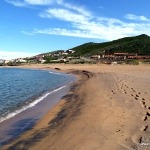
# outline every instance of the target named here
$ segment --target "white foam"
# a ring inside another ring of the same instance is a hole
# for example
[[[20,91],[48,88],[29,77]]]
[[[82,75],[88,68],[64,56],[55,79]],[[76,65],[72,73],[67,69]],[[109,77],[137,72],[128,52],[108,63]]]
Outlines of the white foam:
[[[56,72],[53,72],[49,71],[50,74],[55,74],[60,75],[64,75],[64,74]]]
[[[64,85],[66,86],[63,86],[54,90],[50,92],[45,94],[34,101],[28,105],[23,107],[19,110],[17,110],[13,112],[2,118],[0,118],[0,123],[11,118],[24,111],[29,108],[33,107],[34,106],[43,100],[49,95],[62,89],[66,87],[68,85]]]

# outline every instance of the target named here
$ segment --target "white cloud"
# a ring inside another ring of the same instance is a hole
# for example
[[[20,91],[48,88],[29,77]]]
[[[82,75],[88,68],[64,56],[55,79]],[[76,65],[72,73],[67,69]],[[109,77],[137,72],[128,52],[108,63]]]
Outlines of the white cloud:
[[[77,11],[80,10],[80,7],[78,9],[76,6],[68,8],[68,4],[63,6],[67,7],[63,9],[57,8],[51,8],[47,10],[42,14],[40,14],[40,16],[46,18],[53,19],[53,18],[64,22],[68,22],[70,24],[68,24],[70,28],[68,29],[62,28],[55,28],[41,29],[34,31],[34,33],[47,34],[51,34],[68,36],[72,36],[88,38],[94,38],[106,40],[112,40],[123,37],[128,36],[136,35],[145,33],[150,35],[149,27],[150,27],[149,19],[143,16],[138,16],[131,14],[126,15],[126,18],[134,20],[146,21],[145,23],[141,22],[136,23],[134,22],[125,22],[116,18],[114,18],[100,17],[94,16],[89,12],[87,16],[86,14],[83,8],[81,8],[82,11]]]
[[[20,1],[12,0],[5,0],[6,2],[18,7],[23,7],[27,5],[24,1]]]
[[[92,34],[86,30],[85,31],[81,30],[83,31],[79,30],[70,30],[59,28],[52,28],[54,29],[49,29],[39,30],[35,29],[34,32],[34,33],[45,34],[60,35],[71,36],[76,37],[91,38],[99,38],[99,36],[95,34],[96,35]]]
[[[126,19],[140,21],[150,21],[150,19],[146,18],[148,17],[143,16],[139,16],[132,14],[126,14],[125,17]]]
[[[4,0],[7,2],[15,6],[21,7],[25,7],[31,5],[49,5],[57,1],[53,0]]]
[[[48,14],[52,17],[54,17],[61,20],[71,22],[82,22],[87,20],[88,18],[83,15],[76,13],[70,11],[65,9],[49,9],[46,11],[47,13]]]
[[[31,35],[30,36],[35,34],[29,32],[23,31],[20,32],[27,35]]]
[[[27,4],[34,5],[48,5],[54,2],[53,1],[53,0],[24,0]]]
[[[150,24],[148,23],[127,23],[117,19],[113,18],[108,18],[100,17],[94,20],[94,21],[88,17],[71,12],[70,12],[67,10],[53,9],[51,9],[47,11],[47,16],[55,18],[66,22],[66,21],[70,23],[71,25],[71,29],[57,28],[44,29],[40,29],[33,32],[35,33],[46,34],[51,34],[68,36],[72,36],[88,38],[93,38],[107,40],[112,40],[117,39],[122,37],[136,35],[145,33],[150,35],[150,31],[148,29],[150,28]]]
[[[91,11],[90,13],[87,9],[86,11],[86,8],[79,6],[74,5],[69,3],[65,3],[62,1],[57,3],[64,7],[70,10],[73,10],[85,16],[91,16]]]
[[[66,9],[59,9],[53,8],[55,9],[50,9],[46,10],[42,17],[49,18],[54,18],[58,19],[62,21],[69,22],[71,26],[70,27],[71,29],[57,28],[43,29],[41,29],[34,31],[34,33],[47,34],[63,35],[68,36],[72,36],[88,38],[94,38],[107,40],[111,40],[119,38],[126,36],[132,35],[136,35],[137,32],[135,30],[137,26],[141,26],[139,25],[136,25],[132,23],[126,23],[118,19],[114,18],[99,17],[95,17],[91,15],[86,16],[86,15]],[[141,27],[140,29],[142,29],[143,25]]]
[[[31,32],[22,31],[22,33],[30,35],[37,34],[45,34],[71,36],[89,38],[93,38],[105,40],[113,40],[119,38],[121,38],[127,36],[131,36],[141,34],[145,34],[143,33],[150,35],[150,30],[149,32],[150,24],[150,19],[144,16],[138,16],[133,14],[129,14],[125,15],[125,18],[128,19],[126,22],[120,19],[115,18],[111,18],[100,16],[92,15],[94,14],[85,8],[86,7],[74,5],[72,3],[68,3],[64,0],[21,0],[23,1],[19,0],[18,1],[14,0],[8,0],[6,1],[16,2],[28,5],[47,5],[54,4],[56,5],[51,5],[51,8],[47,9],[43,8],[43,10],[38,16],[47,19],[54,19],[60,22],[66,23],[66,26],[61,28],[61,23],[59,23],[59,28],[56,27],[52,28],[48,27],[44,28],[36,29]]]
[[[134,35],[130,33],[133,32],[133,29],[129,27],[127,28],[122,28],[116,27],[116,28],[112,26],[113,27],[108,28],[104,26],[101,27],[93,24],[94,25],[90,27],[84,26],[86,27],[82,26],[78,27],[81,29],[72,30],[61,28],[57,28],[41,29],[36,29],[32,32],[35,34],[46,34],[57,35],[70,36],[77,37],[88,38],[92,38],[106,40],[112,40],[127,36],[132,35]],[[138,32],[135,32],[135,36],[136,34]],[[85,28],[87,29],[84,29]]]
[[[22,52],[8,51],[0,51],[0,59],[11,60],[9,59],[22,58],[29,57],[37,55],[37,53],[32,53]]]

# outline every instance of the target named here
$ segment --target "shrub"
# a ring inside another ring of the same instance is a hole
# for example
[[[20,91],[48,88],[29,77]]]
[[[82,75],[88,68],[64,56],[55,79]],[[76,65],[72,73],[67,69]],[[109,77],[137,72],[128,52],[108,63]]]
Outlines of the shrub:
[[[126,64],[135,65],[139,65],[139,61],[134,59],[132,60],[126,60]]]

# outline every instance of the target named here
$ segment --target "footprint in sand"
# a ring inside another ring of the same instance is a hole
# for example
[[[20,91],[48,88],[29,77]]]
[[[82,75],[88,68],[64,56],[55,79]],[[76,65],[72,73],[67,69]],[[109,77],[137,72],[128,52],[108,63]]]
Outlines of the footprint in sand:
[[[145,116],[147,115],[143,116],[142,120],[145,121],[147,120],[147,116]]]
[[[146,108],[146,105],[144,101],[140,101],[140,102],[142,106],[142,107]]]
[[[148,125],[144,126],[143,124],[140,129],[142,131],[146,131],[148,127]]]
[[[148,106],[147,105],[147,109],[150,110],[150,107]]]
[[[128,94],[126,93],[128,92],[124,91],[125,94]]]
[[[134,96],[132,93],[131,96]]]
[[[137,92],[133,89],[135,88],[131,88],[133,92]]]
[[[150,116],[150,112],[147,112],[146,114],[149,118]]]
[[[140,133],[138,133],[132,136],[132,141],[137,144],[142,143],[142,134]]]
[[[112,90],[111,92],[114,94],[116,93]]]

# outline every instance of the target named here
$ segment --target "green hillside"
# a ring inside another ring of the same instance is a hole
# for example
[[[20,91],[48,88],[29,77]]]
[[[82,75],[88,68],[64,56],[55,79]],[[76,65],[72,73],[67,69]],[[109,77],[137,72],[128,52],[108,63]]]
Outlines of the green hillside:
[[[150,37],[144,34],[141,35],[133,37],[127,37],[120,39],[108,42],[100,43],[95,43],[89,42],[91,43],[86,43],[82,45],[72,48],[75,52],[74,55],[77,56],[89,56],[95,54],[103,54],[101,53],[109,54],[113,54],[115,52],[120,52],[137,53],[139,55],[150,55]]]

